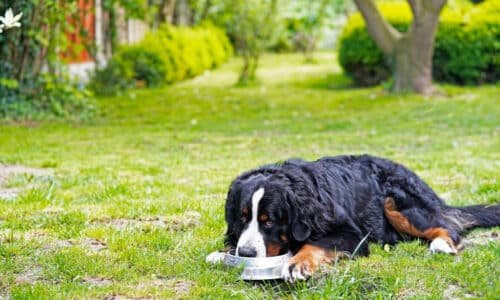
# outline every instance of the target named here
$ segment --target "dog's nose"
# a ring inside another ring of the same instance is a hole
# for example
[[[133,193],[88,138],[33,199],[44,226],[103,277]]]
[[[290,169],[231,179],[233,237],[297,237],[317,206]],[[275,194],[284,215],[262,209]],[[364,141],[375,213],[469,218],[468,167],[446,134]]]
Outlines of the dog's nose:
[[[239,246],[237,255],[243,257],[256,257],[257,253],[258,252],[254,249],[250,247],[240,247]]]

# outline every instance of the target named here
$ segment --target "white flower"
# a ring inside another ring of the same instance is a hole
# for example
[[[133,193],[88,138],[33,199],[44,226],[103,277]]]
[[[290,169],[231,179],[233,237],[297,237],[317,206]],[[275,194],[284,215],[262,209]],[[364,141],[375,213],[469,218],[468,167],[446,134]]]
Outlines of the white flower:
[[[0,33],[3,28],[8,29],[14,27],[20,27],[21,25],[22,24],[18,21],[20,20],[22,16],[22,12],[14,16],[13,12],[11,8],[9,8],[6,12],[4,17],[0,16],[0,22],[4,23],[3,24],[1,28],[0,26]]]

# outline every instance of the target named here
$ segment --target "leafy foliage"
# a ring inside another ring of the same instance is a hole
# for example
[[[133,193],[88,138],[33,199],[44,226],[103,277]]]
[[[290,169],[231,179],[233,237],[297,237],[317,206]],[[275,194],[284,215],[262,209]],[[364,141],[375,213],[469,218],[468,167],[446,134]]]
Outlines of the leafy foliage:
[[[11,7],[14,12],[23,12],[22,27],[3,32],[0,36],[0,117],[17,118],[39,118],[47,115],[58,116],[67,116],[72,113],[81,114],[91,113],[92,109],[89,92],[75,85],[66,74],[60,53],[67,49],[69,44],[67,38],[66,32],[72,32],[76,30],[68,20],[78,18],[77,1],[65,1],[64,5],[55,0],[38,1],[32,0],[24,0],[18,1],[9,0],[0,2],[0,13]]]
[[[427,245],[418,241],[397,244],[386,249],[372,243],[370,257],[336,262],[322,276],[291,286],[277,282],[255,284],[238,280],[242,270],[207,264],[204,258],[208,253],[223,248],[224,220],[224,198],[228,185],[237,174],[264,163],[297,156],[310,160],[326,155],[370,152],[402,162],[420,175],[451,205],[468,205],[476,203],[498,203],[500,188],[498,177],[498,122],[500,118],[498,88],[494,86],[464,87],[443,86],[445,92],[428,101],[419,95],[390,95],[378,88],[351,89],[349,80],[339,73],[334,53],[317,53],[318,63],[304,68],[300,54],[264,54],[261,58],[261,79],[266,81],[266,89],[255,86],[241,88],[231,87],[239,63],[234,60],[199,80],[157,89],[134,90],[135,98],[128,95],[99,99],[104,113],[96,123],[74,126],[66,122],[43,123],[30,128],[5,124],[0,129],[0,162],[46,168],[47,175],[12,174],[1,188],[17,188],[19,197],[1,200],[0,257],[0,297],[18,299],[104,299],[109,298],[202,299],[442,299],[447,297],[497,299],[499,294],[500,254],[500,227],[489,231],[475,231],[469,235],[463,252],[459,256],[428,255]],[[192,210],[201,215],[198,223],[183,225]],[[162,221],[178,216],[175,228]]]
[[[196,76],[209,69],[215,68],[224,62],[232,55],[233,51],[227,37],[221,29],[207,23],[197,27],[176,27],[168,25],[161,26],[157,31],[148,33],[141,43],[130,46],[124,46],[119,49],[108,63],[106,67],[96,72],[90,86],[97,94],[115,94],[123,90],[136,86],[158,86]]]
[[[218,26],[225,29],[237,53],[243,57],[244,63],[239,76],[238,84],[246,84],[255,81],[259,57],[264,50],[268,49],[277,43],[283,24],[278,12],[278,0],[217,0],[212,2],[212,8],[208,14],[208,19]]]
[[[469,9],[465,12],[459,9],[447,9],[442,14],[436,37],[436,41],[433,60],[433,77],[438,81],[460,84],[472,84],[494,82],[500,80],[500,60],[498,54],[500,50],[500,21],[499,4],[490,0]],[[391,61],[384,57],[367,32],[364,22],[360,14],[356,13],[350,17],[340,38],[339,61],[347,74],[354,78],[357,83],[363,85],[373,85],[389,78],[391,73],[390,69]],[[404,3],[383,3],[379,6],[384,18],[400,31],[406,31],[412,19],[409,7]]]
[[[326,24],[333,20],[338,16],[345,5],[345,1],[341,0],[296,0],[284,6],[284,11],[283,16],[286,29],[287,40],[291,43],[290,47],[303,53],[305,57],[306,61],[314,61],[312,56],[319,38],[325,25],[333,26],[330,24]]]

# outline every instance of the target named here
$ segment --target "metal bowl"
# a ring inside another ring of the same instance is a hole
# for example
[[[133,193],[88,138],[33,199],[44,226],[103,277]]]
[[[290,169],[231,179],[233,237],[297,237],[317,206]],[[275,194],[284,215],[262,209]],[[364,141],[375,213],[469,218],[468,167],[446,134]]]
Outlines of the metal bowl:
[[[278,256],[256,258],[235,256],[229,253],[219,252],[215,252],[206,257],[208,262],[221,262],[226,265],[232,267],[238,267],[243,266],[243,270],[240,278],[244,280],[269,280],[281,278],[281,273],[283,265],[287,263],[292,256],[290,252],[286,254]]]

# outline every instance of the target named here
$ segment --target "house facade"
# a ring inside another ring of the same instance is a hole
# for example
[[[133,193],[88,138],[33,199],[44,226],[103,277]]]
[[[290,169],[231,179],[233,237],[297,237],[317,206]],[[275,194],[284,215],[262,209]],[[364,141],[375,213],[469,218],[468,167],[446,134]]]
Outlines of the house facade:
[[[80,14],[78,24],[74,24],[75,28],[74,32],[68,32],[67,34],[70,45],[68,52],[61,55],[68,63],[69,72],[72,77],[77,78],[83,82],[88,80],[89,74],[95,67],[104,65],[111,56],[110,20],[109,16],[102,8],[102,0],[78,0],[78,11]],[[117,6],[116,11],[116,20],[117,38],[119,44],[131,44],[141,41],[148,30],[147,24],[140,20],[128,19],[123,9]],[[87,50],[86,43],[95,45],[95,54],[93,55]],[[83,38],[80,34],[81,29],[88,33]]]

